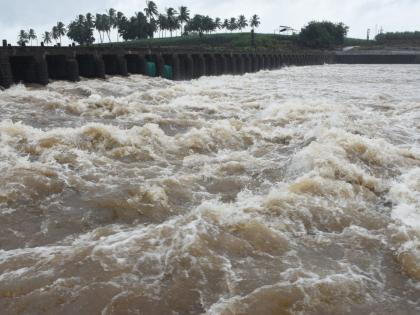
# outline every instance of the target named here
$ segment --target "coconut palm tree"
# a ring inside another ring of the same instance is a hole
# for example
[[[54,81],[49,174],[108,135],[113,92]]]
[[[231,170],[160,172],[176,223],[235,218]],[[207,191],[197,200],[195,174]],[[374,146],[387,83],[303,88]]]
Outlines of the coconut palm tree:
[[[19,33],[18,38],[18,45],[22,46],[26,44],[27,42],[28,44],[28,39],[29,35],[28,34],[25,30],[21,30]]]
[[[93,28],[94,26],[94,19],[91,13],[87,13],[86,16],[86,23],[88,27]]]
[[[253,31],[254,29],[259,27],[260,23],[261,23],[260,20],[259,16],[255,14],[255,15],[252,16],[249,22],[251,27]]]
[[[148,17],[149,21],[158,15],[158,11],[157,6],[154,1],[149,1],[147,0],[146,3],[146,7],[144,10],[147,19]]]
[[[125,20],[125,17],[123,13],[119,11],[118,11],[115,18],[115,23],[117,30],[117,43],[119,40],[119,36],[120,30],[122,25]]]
[[[61,45],[61,40],[62,36],[65,36],[67,31],[64,24],[62,22],[58,22],[56,28],[57,26],[57,34]]]
[[[58,38],[59,38],[57,26],[54,26],[52,29],[52,33],[51,31],[52,37],[56,43],[58,42]]]
[[[109,15],[107,14],[102,14],[102,24],[103,30],[107,35],[109,42],[111,42],[110,34],[112,25],[111,19]]]
[[[157,22],[161,33],[161,37],[164,37],[164,33],[168,28],[168,21],[165,15],[161,14],[160,13],[157,19]]]
[[[220,18],[218,17],[216,18],[215,18],[214,22],[215,28],[220,30],[222,27],[222,22]]]
[[[168,21],[168,28],[170,32],[171,38],[172,36],[172,32],[175,30],[179,29],[180,24],[177,18],[177,11],[173,8],[168,8],[166,11],[166,17]]]
[[[115,29],[117,26],[117,21],[116,10],[112,8],[111,8],[107,11],[110,27],[110,29]]]
[[[52,41],[51,32],[46,31],[46,33],[45,31],[42,37],[44,44],[49,45],[47,44],[51,44]]]
[[[238,18],[238,22],[237,23],[238,28],[242,33],[242,29],[246,28],[248,25],[246,17],[244,15],[240,15]]]
[[[95,17],[94,26],[94,28],[98,31],[100,39],[100,42],[103,43],[103,37],[102,32],[104,32],[104,27],[103,23],[102,14],[98,14],[98,12]]]
[[[230,30],[229,24],[229,20],[228,19],[224,19],[224,21],[222,25],[222,28],[228,30]]]
[[[236,18],[232,17],[229,22],[229,29],[231,32],[237,29],[238,27],[237,23]]]
[[[183,33],[183,24],[188,22],[190,19],[190,12],[186,6],[182,6],[180,7],[179,8],[179,14],[178,19],[180,23],[181,27],[181,36]]]
[[[28,33],[28,38],[30,42],[30,43],[32,47],[32,40],[38,39],[37,38],[37,37],[34,29],[31,28]]]

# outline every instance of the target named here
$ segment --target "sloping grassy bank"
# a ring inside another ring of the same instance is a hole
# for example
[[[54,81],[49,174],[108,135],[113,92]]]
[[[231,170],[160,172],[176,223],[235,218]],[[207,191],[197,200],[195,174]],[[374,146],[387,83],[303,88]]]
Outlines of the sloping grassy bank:
[[[199,35],[179,36],[170,38],[163,38],[145,39],[106,44],[100,44],[105,46],[118,44],[119,45],[137,47],[174,47],[181,46],[186,47],[209,48],[216,48],[250,50],[254,49],[251,44],[251,33],[222,33],[220,34],[205,34],[200,37]],[[255,34],[255,41],[257,49],[262,49],[273,50],[275,49],[290,50],[302,49],[297,44],[295,36],[288,36],[273,34]]]
[[[145,39],[99,44],[100,46],[120,45],[128,47],[174,47],[193,48],[216,49],[239,49],[243,51],[252,51],[255,49],[251,43],[251,32],[243,33],[229,33],[205,34],[200,37],[199,35],[179,36],[161,38]],[[257,50],[281,50],[287,52],[306,51],[318,51],[305,48],[298,44],[298,35],[284,35],[261,33],[255,33],[255,42]],[[378,47],[378,43],[374,41],[367,41],[362,39],[346,38],[343,46],[359,46],[368,49],[371,47]]]

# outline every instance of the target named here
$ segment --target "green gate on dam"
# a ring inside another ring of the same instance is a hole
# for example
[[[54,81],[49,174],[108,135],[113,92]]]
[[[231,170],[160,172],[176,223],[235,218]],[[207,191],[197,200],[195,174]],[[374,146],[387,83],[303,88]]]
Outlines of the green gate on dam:
[[[165,65],[164,68],[163,76],[165,79],[172,80],[173,78],[173,69],[171,65]]]
[[[157,73],[156,63],[152,62],[147,62],[146,75],[152,77],[156,77]]]

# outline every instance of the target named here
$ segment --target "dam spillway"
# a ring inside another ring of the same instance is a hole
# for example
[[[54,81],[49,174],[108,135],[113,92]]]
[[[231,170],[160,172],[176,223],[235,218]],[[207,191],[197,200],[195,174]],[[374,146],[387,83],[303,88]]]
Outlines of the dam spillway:
[[[187,80],[194,79],[204,76],[211,76],[228,74],[235,75],[257,72],[261,70],[274,70],[286,66],[299,66],[331,64],[420,64],[420,55],[388,52],[383,53],[361,52],[344,53],[336,52],[288,53],[272,51],[252,52],[221,50],[162,48],[137,48],[117,46],[105,47],[92,46],[88,47],[15,47],[3,45],[0,49],[0,87],[7,88],[16,83],[34,83],[44,85],[48,84],[50,80],[64,80],[76,82],[82,77],[89,78],[104,78],[108,75],[114,75],[127,76],[131,74],[141,74],[149,76],[163,77],[172,80]]]
[[[335,56],[331,54],[284,54],[277,52],[252,53],[239,51],[212,50],[164,49],[126,48],[116,47],[8,47],[0,47],[0,86],[7,88],[17,82],[32,83],[47,85],[50,79],[57,80],[78,81],[80,77],[93,78],[103,78],[107,75],[117,75],[126,76],[130,74],[140,74],[163,77],[173,80],[188,80],[201,77],[227,74],[238,75],[255,72],[262,70],[271,70],[290,65],[302,66],[307,65],[317,65],[335,62]]]

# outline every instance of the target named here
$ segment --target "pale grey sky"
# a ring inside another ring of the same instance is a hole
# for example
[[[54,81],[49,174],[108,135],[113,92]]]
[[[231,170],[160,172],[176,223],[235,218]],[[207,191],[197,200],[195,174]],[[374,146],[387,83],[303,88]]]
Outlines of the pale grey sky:
[[[191,14],[207,14],[213,17],[227,18],[233,16],[258,14],[261,18],[260,32],[272,33],[279,25],[290,25],[298,30],[310,20],[330,20],[336,22],[343,22],[351,28],[349,36],[354,37],[365,38],[367,28],[371,28],[373,34],[376,26],[381,27],[386,31],[420,30],[420,0],[352,0],[348,1],[338,0],[232,0],[161,0],[156,2],[160,10],[170,7],[176,8],[184,4],[191,10]],[[104,12],[107,8],[112,7],[123,12],[127,15],[132,15],[136,11],[144,10],[145,0],[68,0],[64,1],[38,0],[0,0],[0,38],[15,43],[20,29],[34,28],[40,34],[49,29],[59,20],[67,24],[80,13],[90,13]]]

